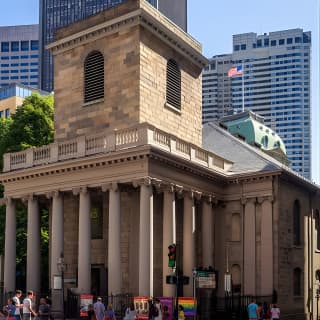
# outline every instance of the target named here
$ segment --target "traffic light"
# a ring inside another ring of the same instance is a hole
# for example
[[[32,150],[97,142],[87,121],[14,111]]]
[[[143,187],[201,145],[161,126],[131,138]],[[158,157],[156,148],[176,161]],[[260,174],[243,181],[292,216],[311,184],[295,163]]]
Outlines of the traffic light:
[[[168,267],[174,268],[176,265],[176,245],[174,244],[172,244],[168,246],[169,251],[168,256],[169,258],[168,263]]]

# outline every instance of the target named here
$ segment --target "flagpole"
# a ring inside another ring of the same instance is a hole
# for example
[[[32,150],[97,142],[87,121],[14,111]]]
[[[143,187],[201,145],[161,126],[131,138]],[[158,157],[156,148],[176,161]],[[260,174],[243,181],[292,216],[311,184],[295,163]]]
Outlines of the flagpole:
[[[242,64],[242,112],[244,112],[244,106],[245,98],[244,93],[245,95],[244,90],[244,64]]]

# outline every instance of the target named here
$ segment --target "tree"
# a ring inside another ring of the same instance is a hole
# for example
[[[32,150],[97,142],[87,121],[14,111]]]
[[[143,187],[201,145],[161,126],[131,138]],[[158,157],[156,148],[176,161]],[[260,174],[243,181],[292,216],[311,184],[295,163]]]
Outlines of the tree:
[[[52,95],[45,97],[35,93],[25,99],[23,103],[9,119],[0,119],[0,163],[2,169],[3,161],[3,153],[10,152],[20,151],[27,148],[40,146],[48,144],[53,141],[54,133],[54,125],[53,121],[54,109],[54,101]],[[25,205],[18,201],[16,208],[17,221],[16,238],[17,243],[16,260],[16,266],[17,276],[16,280],[18,288],[25,288],[26,242],[27,244],[27,211]],[[40,207],[41,231],[41,265],[42,275],[41,284],[48,283],[48,247],[49,241],[48,212],[47,208]],[[0,254],[4,254],[5,232],[5,205],[0,208]],[[2,187],[1,185],[1,194],[3,194]]]
[[[7,147],[6,152],[15,151],[20,151],[27,148],[35,146],[35,147],[49,144],[53,141],[54,131],[54,126],[53,117],[54,109],[53,105],[54,103],[52,95],[46,96],[41,96],[37,93],[33,93],[32,95],[26,98],[21,106],[17,108],[16,113],[12,115],[12,119],[6,142]]]

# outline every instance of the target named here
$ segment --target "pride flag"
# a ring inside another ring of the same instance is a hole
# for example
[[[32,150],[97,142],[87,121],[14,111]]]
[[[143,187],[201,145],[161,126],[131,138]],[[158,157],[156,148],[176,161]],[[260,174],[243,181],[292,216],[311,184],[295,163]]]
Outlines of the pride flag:
[[[184,309],[184,312],[185,316],[195,316],[196,314],[196,299],[192,297],[178,297],[178,305],[182,305]]]

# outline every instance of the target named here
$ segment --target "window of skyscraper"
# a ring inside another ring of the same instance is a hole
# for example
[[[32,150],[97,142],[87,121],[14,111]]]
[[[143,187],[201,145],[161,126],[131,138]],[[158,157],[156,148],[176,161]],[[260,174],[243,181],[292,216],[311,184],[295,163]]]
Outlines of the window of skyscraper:
[[[239,47],[241,47],[239,45],[235,45],[234,47],[234,51],[239,51]]]
[[[29,41],[21,41],[21,51],[28,51],[29,49]]]
[[[263,47],[262,46],[262,40],[260,39],[258,40],[257,41],[257,48]]]
[[[284,45],[285,44],[285,40],[284,39],[280,39],[279,41],[279,45]]]
[[[241,44],[241,50],[246,50],[246,44]]]
[[[293,39],[291,38],[287,38],[287,44],[292,44],[293,43]]]
[[[265,38],[267,39],[264,39],[264,46],[269,46],[269,38]]]
[[[302,43],[302,38],[300,37],[295,37],[295,43]]]
[[[12,41],[11,44],[11,50],[12,52],[16,52],[19,51],[19,42],[17,41]]]
[[[31,50],[34,51],[38,50],[39,48],[39,42],[36,40],[31,40]]]
[[[9,42],[1,42],[1,52],[9,52]]]

